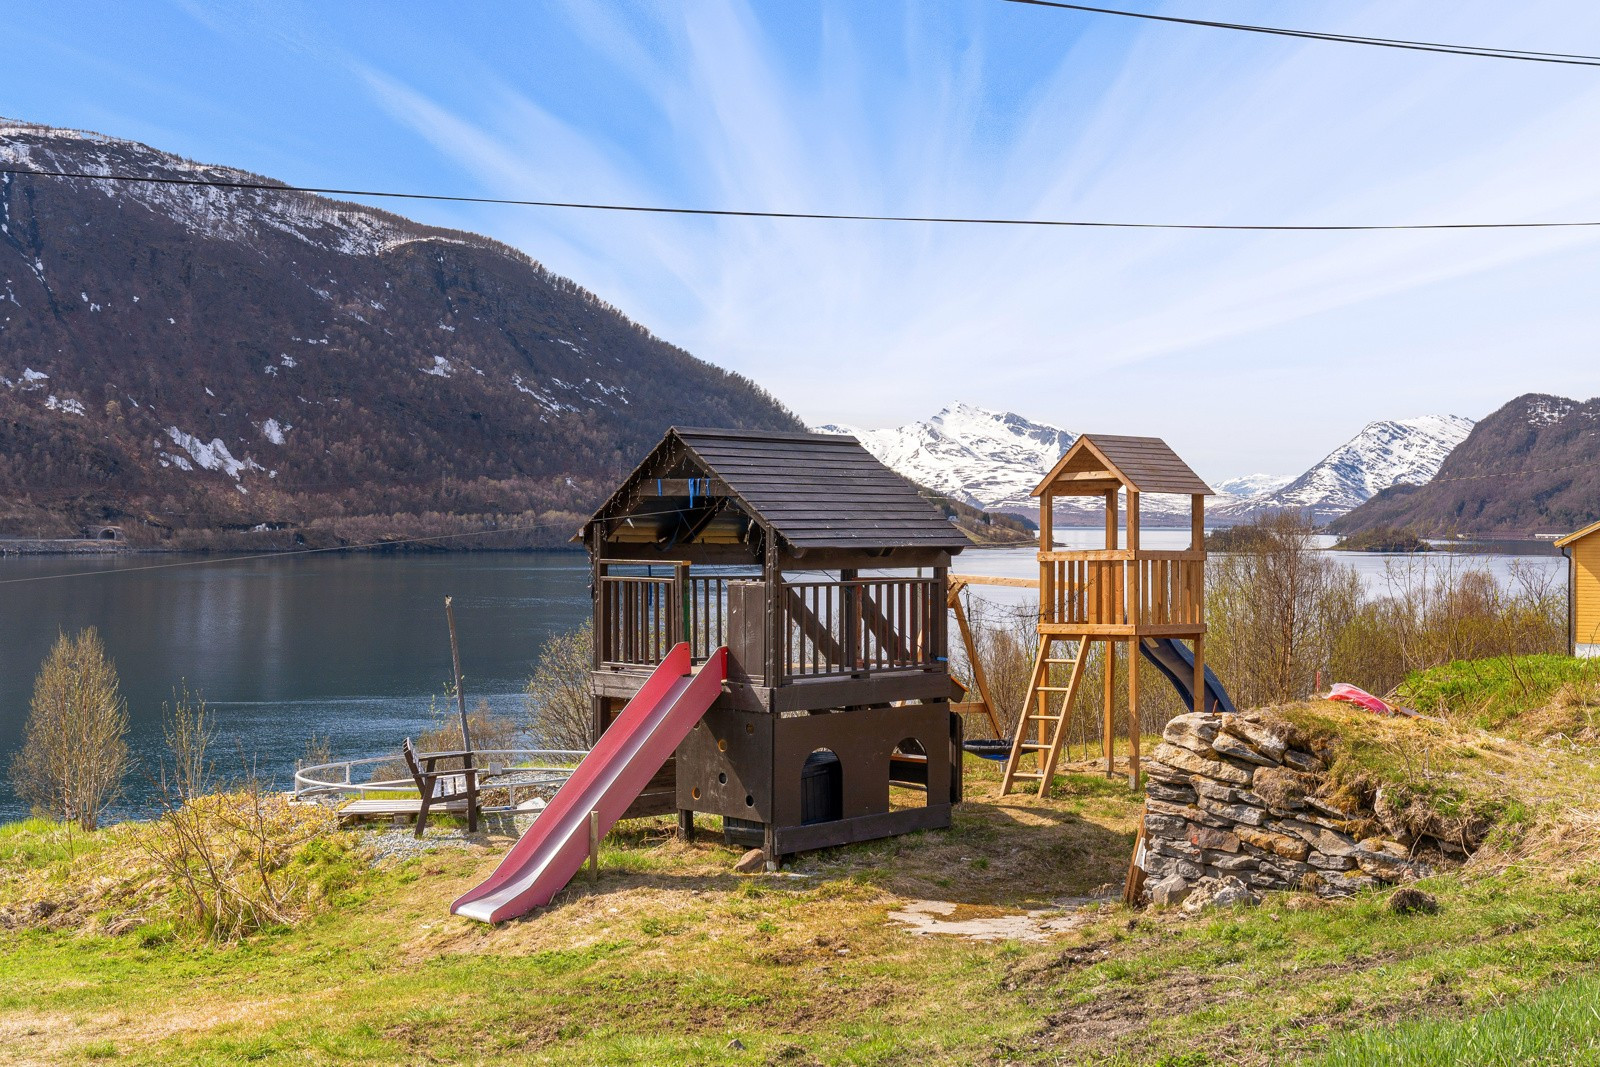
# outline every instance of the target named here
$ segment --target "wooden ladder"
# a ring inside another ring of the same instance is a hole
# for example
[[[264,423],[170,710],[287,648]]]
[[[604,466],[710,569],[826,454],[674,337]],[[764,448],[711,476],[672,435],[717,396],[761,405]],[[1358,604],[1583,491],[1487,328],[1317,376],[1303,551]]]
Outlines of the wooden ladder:
[[[1011,792],[1018,781],[1031,780],[1038,782],[1038,796],[1047,796],[1061,749],[1066,740],[1072,704],[1083,677],[1091,641],[1084,639],[1079,641],[1076,655],[1070,660],[1051,656],[1053,645],[1066,639],[1057,635],[1041,635],[1039,648],[1030,680],[1028,698],[1017,726],[1011,752],[1006,764],[1001,791],[1002,796]],[[1048,686],[1051,666],[1070,662],[1072,667],[1067,686]],[[1019,770],[1022,758],[1028,752],[1036,756],[1036,771],[1030,772]],[[1061,694],[1060,703],[1055,713],[1051,713],[1051,696]]]

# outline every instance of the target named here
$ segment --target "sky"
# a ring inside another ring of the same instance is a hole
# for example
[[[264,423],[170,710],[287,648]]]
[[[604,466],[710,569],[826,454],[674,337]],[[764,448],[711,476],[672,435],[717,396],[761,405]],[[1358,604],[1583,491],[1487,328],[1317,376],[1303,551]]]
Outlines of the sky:
[[[1600,219],[1600,69],[1426,54],[1140,22],[983,0],[564,0],[475,4],[20,0],[7,6],[7,61],[0,65],[0,115],[106,133],[299,184],[490,196],[764,210],[1219,223],[1381,223]],[[1600,229],[1445,233],[1251,234],[686,218],[412,202],[402,213],[512,243],[693,354],[756,379],[810,423],[897,426],[962,400],[1080,431],[1161,435],[1204,474],[1298,473],[1374,419],[1443,413],[1480,417],[1525,391],[1587,397],[1599,392]],[[1125,0],[1137,10],[1378,36],[1600,55],[1600,6],[1589,1]]]

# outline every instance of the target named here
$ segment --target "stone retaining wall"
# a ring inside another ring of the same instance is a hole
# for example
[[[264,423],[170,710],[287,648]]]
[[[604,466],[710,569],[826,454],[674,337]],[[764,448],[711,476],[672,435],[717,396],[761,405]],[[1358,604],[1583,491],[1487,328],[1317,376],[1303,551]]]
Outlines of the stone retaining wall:
[[[1146,767],[1147,783],[1145,868],[1152,900],[1159,904],[1179,903],[1204,879],[1236,878],[1253,890],[1311,889],[1322,895],[1342,895],[1379,884],[1412,880],[1430,873],[1406,845],[1370,831],[1377,823],[1371,813],[1351,809],[1336,798],[1324,772],[1330,755],[1304,737],[1292,724],[1263,712],[1187,714],[1172,719]]]

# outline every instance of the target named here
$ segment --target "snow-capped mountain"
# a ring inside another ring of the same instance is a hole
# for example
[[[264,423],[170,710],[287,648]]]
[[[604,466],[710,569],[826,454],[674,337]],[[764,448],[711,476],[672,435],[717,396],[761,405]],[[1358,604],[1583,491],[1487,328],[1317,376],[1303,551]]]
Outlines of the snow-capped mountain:
[[[1449,455],[1471,432],[1475,421],[1461,416],[1433,415],[1406,419],[1374,421],[1298,478],[1278,490],[1215,508],[1219,516],[1237,517],[1268,510],[1297,510],[1320,522],[1342,515],[1384,490],[1398,484],[1422,485],[1431,480]]]
[[[1291,476],[1258,473],[1229,478],[1212,484],[1220,495],[1231,499],[1246,500],[1265,496],[1285,487],[1295,479]]]
[[[1021,416],[957,402],[926,421],[889,429],[865,430],[838,425],[823,425],[817,431],[853,435],[879,460],[908,479],[980,508],[1035,509],[1029,493],[1073,442],[1076,435],[1059,427],[1029,420]]]
[[[864,430],[838,425],[818,426],[819,431],[851,434],[888,466],[912,480],[978,507],[1026,512],[1038,507],[1030,492],[1077,437],[1074,432],[1011,413],[957,403],[925,421],[888,429]],[[1303,511],[1319,522],[1343,514],[1394,483],[1425,483],[1474,425],[1470,419],[1453,416],[1428,416],[1373,423],[1298,478],[1261,473],[1210,482],[1219,494],[1210,501],[1208,512],[1223,521],[1239,521],[1259,512],[1288,509]],[[1164,516],[1187,517],[1188,500],[1154,494],[1141,503],[1145,519],[1159,524]],[[1072,521],[1074,504],[1062,501],[1058,511],[1065,521]]]

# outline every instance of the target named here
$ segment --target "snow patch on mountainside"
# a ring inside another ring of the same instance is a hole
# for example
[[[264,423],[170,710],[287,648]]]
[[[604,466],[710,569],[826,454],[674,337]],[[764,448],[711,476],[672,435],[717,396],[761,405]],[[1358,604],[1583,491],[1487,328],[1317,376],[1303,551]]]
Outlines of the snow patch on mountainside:
[[[220,188],[200,185],[120,182],[77,179],[90,182],[109,198],[134,201],[185,226],[194,234],[248,243],[262,231],[278,231],[318,247],[353,256],[380,254],[417,241],[463,243],[459,239],[423,232],[419,226],[354,205],[347,208],[319,197],[261,189]],[[190,181],[215,181],[273,186],[277,183],[245,171],[196,163],[123,139],[0,118],[0,163],[31,169],[147,176]]]
[[[838,425],[817,426],[818,432],[852,435],[881,462],[910,480],[974,506],[985,508],[1036,508],[1029,494],[1076,438],[1074,434],[1058,427],[1029,420],[1018,415],[960,403],[945,408],[929,420],[889,429],[867,430]]]
[[[1216,509],[1218,514],[1236,517],[1267,510],[1297,510],[1323,522],[1350,510],[1385,489],[1401,483],[1420,485],[1430,481],[1453,449],[1471,432],[1475,421],[1461,416],[1434,415],[1373,422],[1298,478],[1277,491]]]
[[[1291,476],[1257,473],[1226,479],[1212,484],[1221,496],[1242,500],[1246,500],[1267,495],[1285,487],[1295,479]]]

